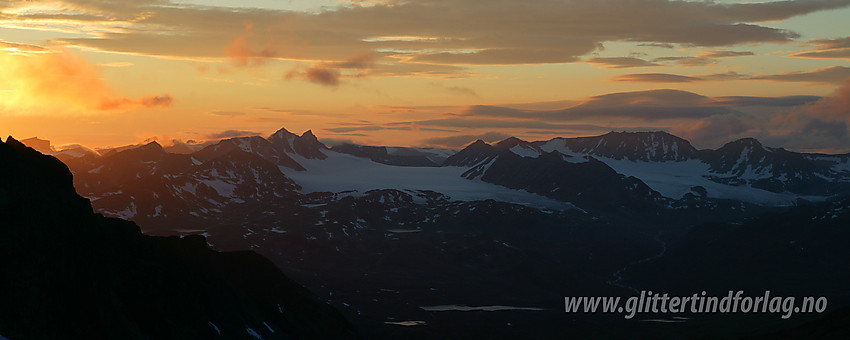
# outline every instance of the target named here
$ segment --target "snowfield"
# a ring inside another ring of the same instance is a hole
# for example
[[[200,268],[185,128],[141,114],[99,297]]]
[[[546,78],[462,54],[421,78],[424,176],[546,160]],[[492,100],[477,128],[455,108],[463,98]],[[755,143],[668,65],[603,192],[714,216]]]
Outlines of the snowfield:
[[[746,186],[735,186],[718,183],[707,179],[712,175],[708,164],[698,160],[655,162],[620,160],[597,157],[597,159],[605,163],[619,173],[629,176],[633,176],[640,179],[653,189],[667,197],[679,199],[687,193],[691,192],[690,188],[694,186],[701,186],[705,188],[708,196],[714,198],[738,200],[765,206],[785,206],[792,205],[797,198],[802,198],[816,201],[825,199],[825,197],[817,197],[801,196],[789,193],[775,193]]]
[[[302,186],[302,192],[338,192],[354,190],[361,194],[376,189],[419,190],[431,190],[447,195],[453,200],[470,201],[491,199],[534,207],[560,210],[576,208],[572,204],[558,201],[524,191],[516,190],[476,180],[465,179],[460,175],[468,169],[461,167],[407,167],[386,165],[350,155],[331,151],[324,151],[328,158],[324,160],[307,159],[297,155],[290,155],[308,171],[298,171],[284,167],[279,167],[283,173]]]

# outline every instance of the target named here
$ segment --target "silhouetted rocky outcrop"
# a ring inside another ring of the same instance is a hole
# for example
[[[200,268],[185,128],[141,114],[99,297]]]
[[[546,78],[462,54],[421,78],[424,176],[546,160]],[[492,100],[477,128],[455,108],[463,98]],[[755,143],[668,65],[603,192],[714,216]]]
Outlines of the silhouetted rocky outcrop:
[[[356,338],[355,333],[341,314],[284,275],[270,261],[253,252],[222,253],[211,250],[202,236],[174,237],[154,237],[143,235],[134,223],[93,213],[88,200],[76,194],[68,168],[56,158],[43,155],[11,138],[0,144],[0,299],[0,334],[11,339],[216,339]],[[148,151],[158,155],[157,145],[151,145]]]

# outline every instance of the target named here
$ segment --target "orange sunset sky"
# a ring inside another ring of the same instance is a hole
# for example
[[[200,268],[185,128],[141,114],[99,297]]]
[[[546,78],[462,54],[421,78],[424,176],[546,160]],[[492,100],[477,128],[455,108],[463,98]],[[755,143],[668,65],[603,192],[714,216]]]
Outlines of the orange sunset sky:
[[[244,135],[267,135],[282,127],[297,133],[310,129],[327,142],[350,141],[364,144],[459,147],[479,137],[492,142],[512,135],[529,140],[602,134],[612,130],[665,130],[690,140],[698,148],[716,147],[738,137],[757,137],[766,145],[804,151],[850,152],[850,19],[850,0],[748,1],[584,0],[312,0],[183,1],[139,0],[0,1],[0,134],[24,138],[36,136],[61,144],[79,143],[92,147],[118,146],[155,138],[166,144],[173,139],[198,141]]]

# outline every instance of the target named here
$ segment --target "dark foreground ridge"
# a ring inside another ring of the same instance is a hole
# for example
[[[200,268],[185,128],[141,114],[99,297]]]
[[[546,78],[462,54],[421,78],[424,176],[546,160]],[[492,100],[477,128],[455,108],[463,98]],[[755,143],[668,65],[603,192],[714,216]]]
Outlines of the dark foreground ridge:
[[[134,223],[93,213],[90,202],[76,194],[68,168],[54,157],[45,156],[9,137],[5,143],[0,142],[0,289],[0,335],[12,339],[217,339],[357,338],[353,329],[337,311],[285,276],[267,259],[253,252],[218,252],[211,250],[202,236],[174,237],[154,237],[143,235]]]

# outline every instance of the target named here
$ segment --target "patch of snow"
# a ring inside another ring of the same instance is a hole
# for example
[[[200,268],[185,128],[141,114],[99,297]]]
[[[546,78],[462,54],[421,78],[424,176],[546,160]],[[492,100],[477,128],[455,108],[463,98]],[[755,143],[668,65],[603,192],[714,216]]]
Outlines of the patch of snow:
[[[121,211],[113,213],[114,216],[119,217],[123,219],[129,219],[135,217],[137,213],[137,209],[135,203],[131,202],[129,206],[125,209]]]
[[[58,154],[62,154],[67,155],[74,158],[80,158],[85,156],[87,154],[74,150],[66,150],[62,151],[56,153]]]
[[[708,179],[712,175],[709,165],[698,160],[655,162],[620,160],[600,157],[599,160],[605,163],[619,173],[641,179],[645,184],[667,197],[679,199],[691,191],[691,187],[700,186],[705,188],[709,197],[723,199],[733,199],[766,206],[788,206],[793,204],[800,196],[788,193],[775,193],[746,186],[735,186],[718,183]],[[813,197],[803,197],[811,200]]]
[[[588,161],[585,154],[577,153],[566,147],[565,141],[562,139],[554,139],[540,146],[540,149],[547,152],[557,151],[562,154],[570,157],[562,157],[565,161],[573,163],[583,163]]]
[[[196,195],[196,192],[197,184],[193,183],[187,183],[182,186],[178,188],[182,190],[182,191],[186,191],[192,193],[190,194]]]
[[[252,142],[248,139],[238,138],[240,139],[234,139],[232,140],[235,145],[242,150],[246,152],[250,153],[254,152],[251,143]]]
[[[209,323],[215,330],[220,336],[221,334],[220,329],[213,323],[211,322],[213,321],[208,321]]]
[[[266,322],[263,322],[263,323],[271,333],[273,333],[276,331],[270,327]]]
[[[100,166],[94,169],[89,170],[88,173],[93,174],[99,174],[102,169],[103,169],[103,165]]]
[[[447,195],[454,200],[469,201],[490,199],[532,206],[561,210],[574,208],[572,204],[557,201],[525,191],[515,190],[477,180],[470,180],[460,177],[468,168],[460,167],[406,167],[386,165],[350,155],[331,151],[327,152],[328,158],[324,160],[308,159],[295,155],[291,155],[298,163],[305,167],[308,171],[297,171],[284,167],[279,167],[282,172],[302,186],[302,192],[332,192],[357,191],[347,195],[359,195],[373,189],[421,190],[431,190]]]
[[[246,328],[246,331],[252,336],[253,336],[258,339],[263,339],[258,333],[251,328]]]
[[[236,185],[225,182],[219,179],[213,180],[200,180],[200,182],[205,184],[208,186],[213,188],[220,196],[230,198],[234,196],[234,192],[236,188]]]
[[[539,152],[533,149],[526,147],[522,145],[517,145],[509,149],[511,152],[522,157],[525,157],[536,158],[540,156]]]

